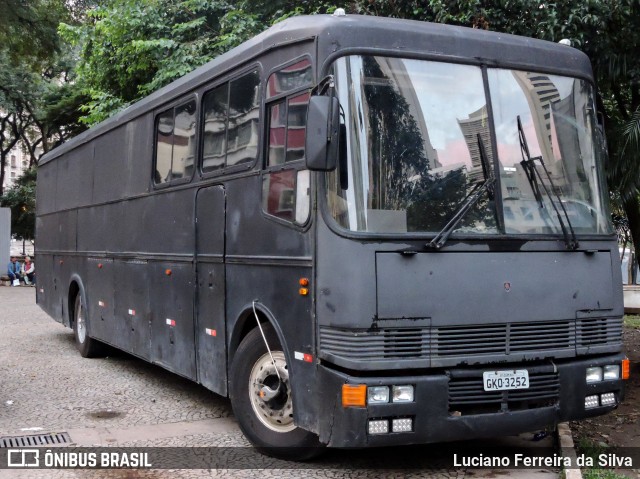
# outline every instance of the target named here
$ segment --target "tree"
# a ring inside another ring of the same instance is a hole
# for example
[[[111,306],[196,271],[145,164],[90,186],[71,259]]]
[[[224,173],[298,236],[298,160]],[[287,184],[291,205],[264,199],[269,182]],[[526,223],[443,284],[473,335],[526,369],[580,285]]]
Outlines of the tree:
[[[58,51],[59,45],[57,30],[58,25],[66,15],[66,6],[64,0],[40,0],[36,1],[10,0],[0,0],[0,44],[9,55],[9,62],[14,65],[28,63],[34,71],[41,69],[42,65],[46,64],[51,54]]]
[[[61,42],[57,32],[57,26],[62,19],[69,20],[73,18],[64,0],[38,0],[27,2],[12,0],[0,0],[0,89],[0,186],[4,177],[6,161],[12,148],[19,144],[30,154],[30,166],[34,165],[40,155],[78,131],[77,122],[78,113],[69,109],[69,98],[75,99],[75,106],[79,106],[84,100],[76,94],[69,94],[68,88],[72,79],[69,74],[73,66],[68,50]],[[78,14],[83,3],[74,1],[74,13]]]
[[[110,0],[87,12],[87,20],[80,25],[61,25],[60,34],[78,50],[80,59],[76,71],[78,88],[90,100],[82,106],[85,114],[81,121],[89,125],[102,121],[128,105],[155,91],[259,33],[275,22],[288,16],[327,9],[325,2],[307,1],[302,8],[292,1],[263,2],[220,0],[205,1],[195,0],[147,0],[143,2],[136,0]]]
[[[0,197],[0,206],[11,208],[11,228],[12,234],[21,239],[26,240],[30,240],[34,239],[35,233],[35,201],[36,175],[36,168],[31,168],[24,173],[6,193],[6,194]]]

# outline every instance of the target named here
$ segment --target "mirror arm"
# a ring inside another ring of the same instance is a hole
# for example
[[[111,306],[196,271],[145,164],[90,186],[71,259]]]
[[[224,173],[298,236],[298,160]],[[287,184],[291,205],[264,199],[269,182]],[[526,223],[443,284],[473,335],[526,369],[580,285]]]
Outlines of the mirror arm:
[[[335,84],[334,77],[333,75],[328,75],[322,79],[316,86],[311,89],[311,96],[317,95],[318,96],[324,95],[329,88],[334,88]]]

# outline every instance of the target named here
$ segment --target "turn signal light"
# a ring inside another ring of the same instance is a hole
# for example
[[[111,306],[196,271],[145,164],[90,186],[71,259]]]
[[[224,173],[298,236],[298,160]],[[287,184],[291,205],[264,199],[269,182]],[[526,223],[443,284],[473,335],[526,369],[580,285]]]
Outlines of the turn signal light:
[[[629,379],[630,375],[630,361],[629,359],[626,359],[622,360],[622,379],[626,380]]]
[[[300,288],[299,290],[299,294],[302,296],[307,296],[309,292],[310,291],[306,288]]]
[[[343,384],[342,389],[342,403],[343,407],[365,407],[366,403],[366,397],[367,389],[366,385],[361,385]]]
[[[165,272],[166,275],[169,276],[172,274],[172,270],[170,269],[166,269]]]

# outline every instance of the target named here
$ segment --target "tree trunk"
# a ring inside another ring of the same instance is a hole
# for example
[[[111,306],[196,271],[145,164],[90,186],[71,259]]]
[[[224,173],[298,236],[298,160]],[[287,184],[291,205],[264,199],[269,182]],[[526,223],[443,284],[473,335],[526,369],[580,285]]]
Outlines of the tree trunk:
[[[624,202],[623,206],[629,222],[629,227],[636,256],[640,255],[640,204],[638,196],[634,195]]]

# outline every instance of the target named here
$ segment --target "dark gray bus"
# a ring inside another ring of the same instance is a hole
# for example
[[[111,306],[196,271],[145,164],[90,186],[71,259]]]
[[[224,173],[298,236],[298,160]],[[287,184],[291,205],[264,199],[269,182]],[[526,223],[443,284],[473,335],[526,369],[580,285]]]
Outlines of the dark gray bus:
[[[40,161],[37,194],[37,303],[56,320],[73,329],[81,356],[95,356],[106,343],[198,382],[218,394],[229,396],[243,432],[262,452],[295,458],[313,454],[315,446],[356,447],[416,444],[526,432],[612,411],[622,399],[628,363],[621,351],[623,303],[617,241],[610,222],[603,168],[604,142],[596,117],[592,71],[586,55],[568,46],[485,31],[411,21],[343,15],[289,18],[49,153]]]

